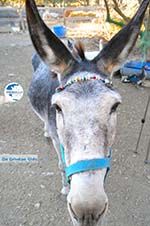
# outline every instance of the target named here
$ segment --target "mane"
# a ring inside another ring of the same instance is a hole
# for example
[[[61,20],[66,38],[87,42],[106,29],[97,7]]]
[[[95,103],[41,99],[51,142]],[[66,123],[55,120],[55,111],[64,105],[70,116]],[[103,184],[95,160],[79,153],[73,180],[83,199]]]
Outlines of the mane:
[[[81,41],[77,41],[74,46],[74,50],[73,50],[75,55],[76,55],[81,58],[82,61],[86,59],[85,56],[85,51],[83,43]]]

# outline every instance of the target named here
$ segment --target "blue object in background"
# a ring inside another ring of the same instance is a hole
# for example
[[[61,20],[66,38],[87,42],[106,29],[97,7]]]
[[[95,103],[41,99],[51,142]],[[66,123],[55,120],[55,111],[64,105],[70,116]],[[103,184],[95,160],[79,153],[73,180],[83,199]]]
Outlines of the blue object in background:
[[[60,38],[64,38],[66,35],[66,27],[65,27],[61,25],[55,25],[55,27],[54,25],[52,29],[53,31],[56,35],[56,36]]]
[[[122,76],[126,76],[137,75],[137,76],[141,74],[142,68],[144,65],[145,67],[145,74],[146,79],[150,79],[150,62],[145,62],[135,61],[131,61],[127,63],[120,69],[120,72]]]

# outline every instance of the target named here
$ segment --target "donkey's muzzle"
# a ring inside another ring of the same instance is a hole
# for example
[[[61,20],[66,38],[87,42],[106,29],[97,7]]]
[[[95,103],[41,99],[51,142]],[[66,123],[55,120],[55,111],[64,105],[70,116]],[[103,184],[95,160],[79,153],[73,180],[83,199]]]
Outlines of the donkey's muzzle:
[[[108,204],[107,201],[103,207],[100,212],[94,208],[92,209],[86,209],[82,212],[79,213],[79,210],[78,210],[73,206],[69,203],[68,206],[69,211],[74,221],[77,221],[75,222],[79,224],[77,225],[85,226],[83,225],[90,226],[94,226],[98,224],[96,223],[99,223],[106,212],[108,208]]]
[[[68,209],[72,219],[77,223],[73,225],[82,226],[96,226],[97,224],[102,218],[106,212],[108,205],[108,199],[103,186],[103,181],[100,175],[101,175],[102,172],[98,172],[90,174],[87,172],[83,172],[85,173],[76,174],[72,176],[70,191],[67,198],[68,204]]]

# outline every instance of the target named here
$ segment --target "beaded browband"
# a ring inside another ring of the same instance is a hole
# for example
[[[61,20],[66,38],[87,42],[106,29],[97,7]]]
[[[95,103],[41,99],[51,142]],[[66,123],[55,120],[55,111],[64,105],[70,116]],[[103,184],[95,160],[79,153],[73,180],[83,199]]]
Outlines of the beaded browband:
[[[92,80],[99,80],[103,82],[104,84],[110,88],[112,87],[112,82],[110,80],[99,77],[101,76],[95,75],[93,76],[80,76],[82,77],[77,76],[72,79],[68,80],[66,84],[63,86],[62,85],[56,88],[56,92],[59,92],[63,90],[68,86],[72,85],[74,83],[87,81]]]

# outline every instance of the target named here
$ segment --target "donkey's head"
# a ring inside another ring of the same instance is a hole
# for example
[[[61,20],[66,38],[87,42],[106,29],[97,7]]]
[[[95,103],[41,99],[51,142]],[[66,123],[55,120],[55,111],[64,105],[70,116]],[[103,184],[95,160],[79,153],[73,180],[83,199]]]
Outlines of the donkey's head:
[[[26,0],[27,18],[31,38],[36,49],[41,58],[49,65],[51,70],[53,70],[59,74],[60,87],[57,90],[52,99],[52,103],[56,110],[56,115],[57,131],[60,142],[64,146],[65,163],[68,168],[71,166],[72,173],[69,174],[70,187],[70,191],[67,198],[69,212],[75,226],[94,226],[101,222],[102,217],[106,212],[108,205],[108,200],[104,188],[104,181],[107,171],[110,149],[114,141],[116,126],[116,110],[119,103],[121,103],[121,97],[107,82],[107,76],[117,67],[124,62],[134,45],[138,36],[142,22],[149,0],[144,0],[139,9],[129,24],[122,29],[119,33],[114,36],[97,56],[92,60],[86,60],[83,49],[80,43],[75,48],[76,53],[72,54],[67,48],[51,31],[43,22],[38,13],[34,0]],[[77,167],[81,168],[77,174],[78,169],[72,169]],[[84,166],[85,163],[92,167]],[[99,166],[99,160],[101,160],[101,166]],[[90,161],[94,159],[94,164]],[[96,163],[99,167],[96,168]]]

